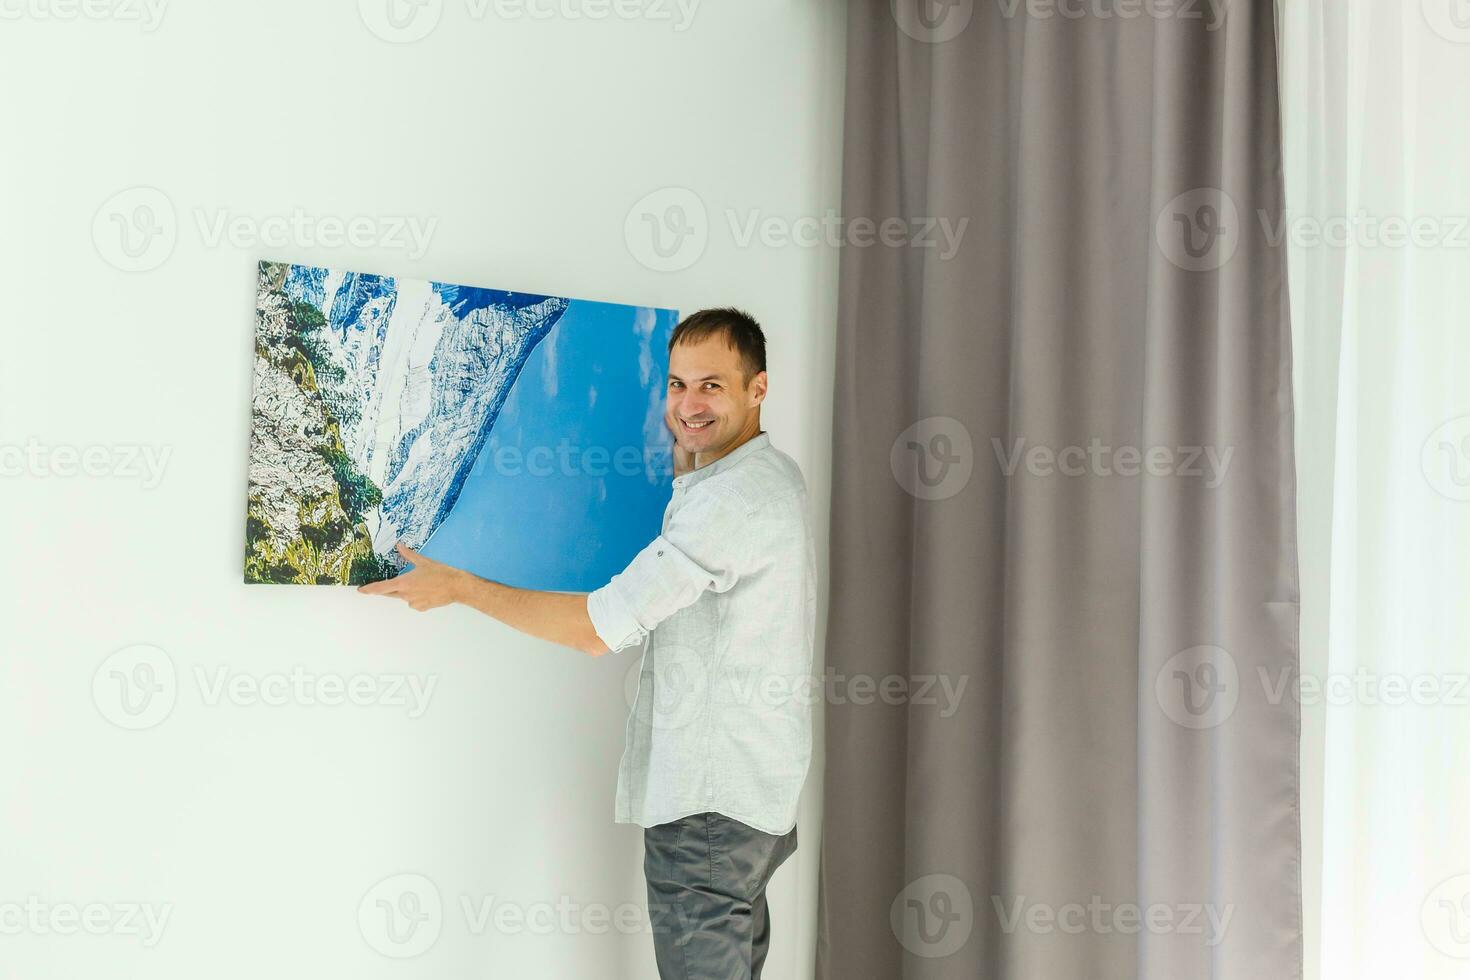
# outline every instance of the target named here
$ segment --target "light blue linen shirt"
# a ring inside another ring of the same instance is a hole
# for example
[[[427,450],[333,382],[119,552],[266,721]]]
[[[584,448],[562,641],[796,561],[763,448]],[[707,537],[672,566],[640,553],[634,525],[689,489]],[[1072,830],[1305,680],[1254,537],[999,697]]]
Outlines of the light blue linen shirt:
[[[812,705],[819,691],[812,673],[816,607],[815,551],[808,521],[806,484],[797,465],[762,432],[719,459],[675,479],[660,534],[606,585],[588,594],[588,612],[598,636],[614,652],[647,639],[619,768],[615,821],[650,827],[702,811],[715,811],[770,834],[784,834],[795,825],[798,799],[812,755]]]

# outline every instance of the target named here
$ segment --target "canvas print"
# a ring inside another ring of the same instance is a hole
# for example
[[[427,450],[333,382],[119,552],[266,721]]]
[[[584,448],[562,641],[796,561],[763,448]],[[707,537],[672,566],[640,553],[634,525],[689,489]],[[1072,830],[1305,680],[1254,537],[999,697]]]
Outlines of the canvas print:
[[[264,262],[259,265],[244,578],[249,583],[356,585],[393,576],[401,570],[397,542],[485,577],[526,588],[587,592],[602,585],[659,532],[672,474],[671,440],[662,419],[668,341],[677,312],[291,264]]]

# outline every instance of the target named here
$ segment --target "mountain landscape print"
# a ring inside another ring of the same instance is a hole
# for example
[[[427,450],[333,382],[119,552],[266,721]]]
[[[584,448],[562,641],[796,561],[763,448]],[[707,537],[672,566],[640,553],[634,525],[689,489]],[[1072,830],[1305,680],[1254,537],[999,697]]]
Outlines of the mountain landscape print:
[[[662,423],[667,343],[678,313],[663,310],[264,261],[258,267],[252,416],[244,571],[246,583],[358,585],[401,572],[397,543],[508,585],[564,591],[589,591],[603,584],[659,532],[672,472],[670,438]]]

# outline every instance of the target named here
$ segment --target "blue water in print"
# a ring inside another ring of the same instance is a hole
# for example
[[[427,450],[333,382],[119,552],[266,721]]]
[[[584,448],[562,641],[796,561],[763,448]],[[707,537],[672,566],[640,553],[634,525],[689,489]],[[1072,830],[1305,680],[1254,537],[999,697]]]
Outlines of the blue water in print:
[[[424,548],[424,555],[517,587],[581,592],[601,587],[658,533],[671,490],[670,438],[662,423],[668,340],[678,315],[674,312],[574,300],[553,329],[528,356],[451,512]]]

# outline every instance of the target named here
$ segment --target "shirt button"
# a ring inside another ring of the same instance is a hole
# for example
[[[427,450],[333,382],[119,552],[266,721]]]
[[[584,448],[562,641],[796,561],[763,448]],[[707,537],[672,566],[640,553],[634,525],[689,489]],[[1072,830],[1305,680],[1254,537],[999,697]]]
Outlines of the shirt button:
[[[664,553],[663,550],[659,550],[655,553],[658,557],[662,557]]]

